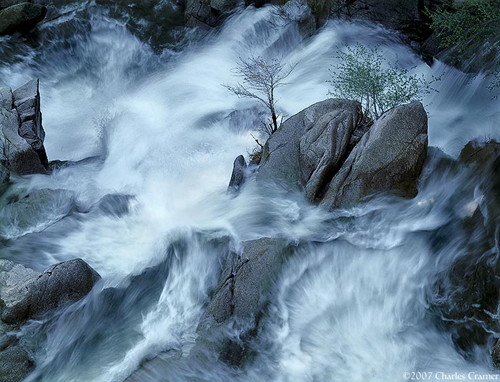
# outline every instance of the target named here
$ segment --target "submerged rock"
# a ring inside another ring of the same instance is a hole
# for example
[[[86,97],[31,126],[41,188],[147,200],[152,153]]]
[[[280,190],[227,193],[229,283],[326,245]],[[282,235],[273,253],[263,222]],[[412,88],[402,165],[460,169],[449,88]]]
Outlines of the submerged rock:
[[[0,35],[11,34],[17,32],[23,32],[34,28],[36,24],[43,20],[48,10],[44,6],[37,4],[33,4],[29,2],[22,2],[5,8],[0,11]]]
[[[16,201],[3,205],[0,209],[0,216],[2,220],[0,227],[0,235],[4,237],[15,237],[23,235],[27,233],[39,231],[58,221],[69,214],[75,207],[75,196],[72,191],[57,189],[55,190],[47,189],[33,191]]]

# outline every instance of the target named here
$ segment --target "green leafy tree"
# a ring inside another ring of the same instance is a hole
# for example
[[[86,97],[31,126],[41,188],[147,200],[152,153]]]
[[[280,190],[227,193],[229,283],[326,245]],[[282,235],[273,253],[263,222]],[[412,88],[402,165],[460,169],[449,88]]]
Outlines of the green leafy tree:
[[[427,81],[423,76],[411,75],[408,69],[389,64],[383,57],[378,48],[368,48],[359,43],[352,47],[347,47],[347,51],[337,50],[337,58],[339,63],[329,68],[332,75],[330,82],[333,89],[329,92],[332,96],[357,100],[362,104],[366,114],[377,119],[386,111],[396,106],[413,101],[421,101],[423,96],[435,90],[430,85],[440,79],[434,77],[432,81]]]
[[[471,49],[471,42],[478,42],[481,48],[489,49],[483,45],[490,44],[489,48],[494,50],[499,48],[491,44],[491,39],[498,35],[500,26],[499,22],[500,18],[500,0],[464,0],[450,2],[449,6],[437,10],[429,14],[431,21],[431,27],[438,37],[442,48],[452,48],[456,49],[457,59],[460,61],[471,58],[472,55],[476,53],[476,49]]]

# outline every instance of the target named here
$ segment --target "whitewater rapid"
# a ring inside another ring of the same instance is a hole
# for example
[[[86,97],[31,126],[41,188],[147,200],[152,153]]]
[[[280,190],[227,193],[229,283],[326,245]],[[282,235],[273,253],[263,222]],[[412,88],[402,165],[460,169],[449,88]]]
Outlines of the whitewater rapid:
[[[32,77],[40,77],[44,131],[48,159],[80,160],[89,157],[101,158],[55,171],[51,176],[35,175],[18,181],[25,189],[61,188],[75,191],[79,210],[42,232],[28,234],[8,243],[1,254],[39,269],[58,261],[81,257],[104,277],[89,296],[48,321],[30,322],[23,330],[39,339],[39,347],[34,350],[37,367],[28,381],[120,382],[137,370],[143,361],[161,354],[165,366],[159,375],[141,376],[136,380],[203,381],[400,381],[408,371],[491,373],[486,347],[477,349],[476,357],[467,360],[457,352],[449,335],[428,320],[426,294],[435,274],[460,254],[460,247],[434,255],[424,234],[448,223],[450,203],[468,204],[475,197],[468,190],[458,191],[452,186],[464,180],[458,176],[433,175],[431,164],[427,169],[425,183],[416,199],[405,202],[379,199],[362,208],[328,213],[308,204],[302,196],[260,191],[251,181],[236,199],[225,193],[235,156],[249,153],[256,147],[251,134],[258,135],[262,110],[253,101],[237,98],[221,85],[237,82],[232,71],[238,59],[251,56],[282,57],[285,62],[297,65],[286,86],[278,90],[279,113],[286,117],[328,97],[330,71],[337,47],[360,42],[369,46],[379,45],[385,57],[427,77],[441,76],[437,91],[423,100],[429,115],[429,144],[455,157],[470,138],[500,138],[500,104],[486,88],[489,79],[467,75],[438,61],[430,68],[392,33],[373,25],[332,20],[313,37],[303,38],[295,23],[271,24],[272,8],[248,8],[235,13],[221,28],[180,47],[178,52],[160,55],[97,7],[90,9],[90,30],[80,30],[65,44],[56,38],[38,50],[25,49],[17,61],[2,65],[2,81],[14,88]],[[254,345],[260,351],[255,361],[240,371],[229,367],[207,352],[199,360],[188,357],[197,337],[197,327],[212,288],[216,286],[221,255],[213,241],[228,239],[237,247],[241,241],[269,236],[307,243],[276,280],[272,301]],[[129,213],[121,216],[86,213],[106,194],[130,195]],[[140,278],[147,268],[160,265],[160,270]],[[43,27],[56,29],[66,20],[57,20]],[[115,296],[108,288],[118,286],[126,292]]]

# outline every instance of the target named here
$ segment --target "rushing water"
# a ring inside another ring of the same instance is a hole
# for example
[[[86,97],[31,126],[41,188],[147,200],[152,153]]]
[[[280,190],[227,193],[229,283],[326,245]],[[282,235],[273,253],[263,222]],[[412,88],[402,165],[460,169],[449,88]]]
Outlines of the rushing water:
[[[189,31],[179,31],[179,45],[165,47],[160,53],[128,31],[124,23],[97,6],[68,8],[68,15],[43,25],[44,40],[36,47],[4,38],[3,46],[2,82],[15,87],[34,77],[41,78],[42,107],[48,159],[78,160],[98,157],[44,176],[36,175],[17,180],[17,188],[62,188],[76,191],[78,211],[44,230],[29,229],[3,244],[2,255],[39,269],[58,261],[81,257],[104,277],[88,297],[44,321],[32,321],[22,331],[37,340],[33,350],[38,365],[28,381],[122,381],[134,372],[145,359],[155,359],[131,379],[137,381],[400,381],[408,371],[491,373],[488,346],[479,347],[466,357],[456,349],[449,334],[434,324],[428,313],[428,294],[436,275],[462,254],[459,237],[437,253],[430,246],[430,233],[454,220],[478,198],[474,191],[478,179],[467,179],[465,174],[433,171],[433,161],[428,162],[418,197],[410,201],[378,199],[361,208],[329,214],[307,203],[301,196],[264,193],[251,182],[236,199],[225,193],[234,158],[255,148],[251,132],[258,134],[260,111],[252,101],[235,98],[222,85],[237,82],[231,70],[239,58],[251,55],[278,56],[297,66],[285,87],[279,89],[280,114],[289,116],[327,97],[329,72],[337,47],[357,42],[380,47],[386,57],[429,77],[443,75],[436,92],[425,99],[429,117],[429,143],[455,157],[466,142],[475,137],[500,139],[500,103],[486,90],[487,78],[469,76],[437,61],[431,69],[394,35],[376,26],[332,21],[312,37],[304,39],[294,23],[271,23],[271,8],[242,10],[230,18],[221,29],[201,38]],[[237,247],[241,241],[265,236],[282,237],[302,244],[296,256],[288,262],[274,286],[272,301],[252,346],[259,354],[240,371],[226,365],[207,349],[202,349],[197,357],[191,355],[204,306],[217,282],[224,242]],[[126,194],[127,214],[106,214],[92,207],[106,194]]]

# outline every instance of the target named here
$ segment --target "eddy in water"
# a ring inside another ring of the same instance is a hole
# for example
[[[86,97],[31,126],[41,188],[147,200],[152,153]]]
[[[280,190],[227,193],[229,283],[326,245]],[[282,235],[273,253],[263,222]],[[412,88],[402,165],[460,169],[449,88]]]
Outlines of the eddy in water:
[[[0,154],[0,344],[0,382],[177,382],[188,381],[377,382],[419,380],[498,380],[500,363],[500,98],[500,4],[498,0],[428,1],[240,1],[226,0],[100,1],[39,0],[34,2],[0,1]]]

